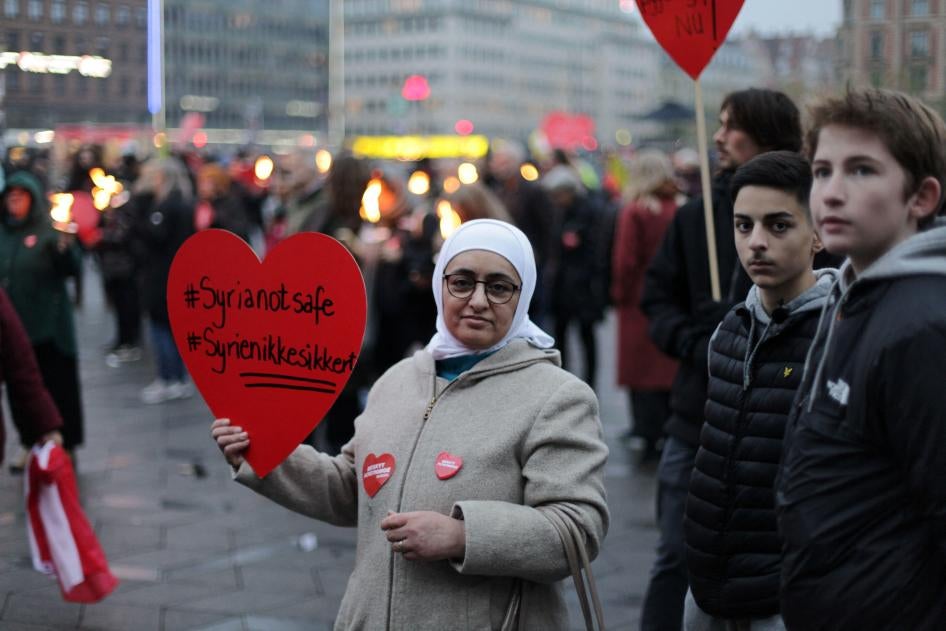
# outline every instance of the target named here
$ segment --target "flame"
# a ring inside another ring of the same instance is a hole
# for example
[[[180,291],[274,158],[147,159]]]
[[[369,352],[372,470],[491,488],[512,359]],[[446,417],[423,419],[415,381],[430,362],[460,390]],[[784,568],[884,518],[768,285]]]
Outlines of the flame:
[[[114,176],[106,174],[103,169],[97,167],[89,170],[89,175],[95,186],[92,190],[93,204],[97,210],[103,211],[110,206],[113,197],[120,194],[124,189],[122,184],[116,180]]]
[[[426,194],[430,189],[430,179],[428,174],[423,171],[416,171],[411,174],[407,185],[408,189],[412,194],[420,196]]]
[[[445,240],[456,231],[462,222],[460,216],[453,208],[449,201],[443,200],[437,204],[437,214],[440,219],[439,225],[441,235]]]
[[[528,163],[523,163],[520,168],[520,173],[523,178],[524,179],[531,182],[539,179],[539,172],[535,165]]]
[[[327,149],[322,149],[317,151],[315,157],[315,163],[319,172],[323,174],[328,172],[331,167],[333,160],[332,154]]]
[[[254,166],[254,174],[257,179],[261,181],[265,181],[269,179],[273,172],[275,166],[273,161],[269,156],[263,155],[256,159]]]
[[[369,182],[362,197],[362,204],[359,213],[361,218],[373,223],[377,223],[381,218],[380,204],[379,202],[383,187],[382,182],[379,178],[372,178]]]
[[[53,222],[53,228],[58,231],[73,234],[77,232],[78,228],[77,224],[73,222],[72,209],[74,198],[73,194],[65,193],[59,193],[57,194],[52,194],[48,197],[52,204],[50,215]]]
[[[478,173],[474,164],[467,162],[460,164],[458,168],[458,178],[461,183],[466,184],[474,184],[478,179]]]

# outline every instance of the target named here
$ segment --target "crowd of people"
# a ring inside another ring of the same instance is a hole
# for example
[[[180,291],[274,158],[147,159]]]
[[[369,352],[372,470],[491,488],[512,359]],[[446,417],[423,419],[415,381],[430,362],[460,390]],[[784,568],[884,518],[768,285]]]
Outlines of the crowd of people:
[[[356,370],[318,431],[262,480],[243,457],[253,437],[227,419],[214,420],[211,432],[239,482],[290,509],[359,531],[357,561],[337,619],[336,628],[477,628],[565,628],[567,620],[560,582],[572,570],[561,522],[593,559],[609,526],[602,471],[607,458],[597,407],[598,329],[610,307],[617,311],[616,377],[629,396],[629,443],[640,462],[656,461],[658,543],[641,612],[641,630],[939,629],[946,618],[946,467],[938,439],[946,436],[943,362],[946,340],[944,297],[946,129],[938,114],[911,96],[879,90],[851,90],[813,105],[806,129],[792,99],[775,90],[749,89],[728,94],[720,107],[711,190],[715,247],[709,247],[704,201],[692,178],[693,151],[636,150],[620,174],[588,167],[587,159],[558,150],[538,161],[542,177],[527,177],[525,148],[512,141],[494,142],[473,183],[446,186],[452,163],[386,164],[340,153],[323,174],[306,150],[275,156],[271,175],[255,172],[252,155],[179,154],[105,165],[99,148],[83,147],[61,187],[42,169],[7,163],[0,217],[0,361],[21,443],[57,439],[73,454],[83,435],[73,302],[81,299],[83,255],[95,262],[115,317],[115,336],[103,359],[112,367],[141,360],[145,330],[157,379],[141,391],[142,404],[158,404],[194,394],[169,328],[165,290],[173,254],[192,233],[221,227],[243,238],[261,257],[297,232],[318,231],[338,239],[352,252],[365,277],[369,299],[368,331]],[[104,210],[94,231],[76,236],[51,224],[47,191],[89,192],[89,170],[99,167],[116,175],[129,193]],[[568,351],[573,328],[581,361]],[[719,274],[715,284],[708,269],[711,251]],[[28,347],[29,361],[8,361]],[[421,173],[426,187],[409,185]]]

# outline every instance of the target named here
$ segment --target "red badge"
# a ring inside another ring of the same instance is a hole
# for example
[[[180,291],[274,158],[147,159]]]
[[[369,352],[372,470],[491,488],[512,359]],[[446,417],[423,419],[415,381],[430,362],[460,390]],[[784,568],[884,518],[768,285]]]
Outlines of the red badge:
[[[29,235],[25,237],[23,242],[26,248],[32,248],[36,245],[37,241],[37,235]]]
[[[451,478],[461,469],[463,462],[461,457],[453,455],[448,452],[441,452],[437,457],[435,465],[435,471],[438,478],[444,480]]]
[[[374,497],[379,490],[388,480],[394,472],[395,462],[393,455],[386,453],[377,456],[371,452],[364,460],[362,473],[364,488],[369,497]]]

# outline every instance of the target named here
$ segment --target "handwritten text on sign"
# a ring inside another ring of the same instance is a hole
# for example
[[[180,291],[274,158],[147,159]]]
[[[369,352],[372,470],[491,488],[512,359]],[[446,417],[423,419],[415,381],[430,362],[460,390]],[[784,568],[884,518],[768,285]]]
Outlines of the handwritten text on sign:
[[[357,264],[342,244],[322,234],[304,233],[284,241],[271,252],[262,264],[244,241],[222,230],[205,230],[191,237],[176,254],[168,282],[168,308],[175,340],[196,385],[216,417],[226,417],[250,433],[251,443],[246,457],[260,477],[276,466],[322,419],[352,374],[360,351],[365,321],[365,289]]]
[[[642,17],[659,43],[677,64],[694,80],[698,78],[717,50],[722,45],[745,0],[636,0]]]

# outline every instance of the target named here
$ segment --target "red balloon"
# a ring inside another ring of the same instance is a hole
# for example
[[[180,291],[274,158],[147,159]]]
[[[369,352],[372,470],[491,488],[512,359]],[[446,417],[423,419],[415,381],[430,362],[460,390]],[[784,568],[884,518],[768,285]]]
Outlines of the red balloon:
[[[658,42],[680,68],[695,80],[699,77],[727,36],[745,0],[636,0],[641,15]]]
[[[348,250],[332,237],[316,233],[301,233],[279,243],[262,262],[243,240],[224,230],[210,229],[193,235],[180,247],[171,267],[167,289],[168,310],[174,339],[194,382],[216,418],[226,417],[249,433],[251,444],[245,455],[258,476],[263,477],[274,468],[317,426],[339,395],[351,375],[360,352],[366,321],[366,289],[358,266]]]

